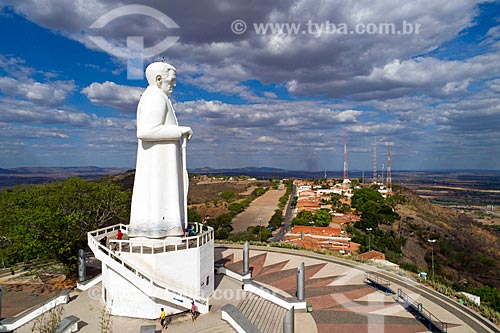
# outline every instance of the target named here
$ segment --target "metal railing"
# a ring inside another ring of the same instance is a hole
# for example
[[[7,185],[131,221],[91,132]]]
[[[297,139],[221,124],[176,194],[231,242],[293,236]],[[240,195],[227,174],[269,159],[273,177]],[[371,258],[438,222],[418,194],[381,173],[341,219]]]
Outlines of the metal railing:
[[[102,237],[107,236],[119,230],[126,234],[128,230],[128,226],[123,224],[119,224],[95,230],[88,233],[88,245],[93,251],[97,259],[105,260],[107,264],[112,266],[118,270],[121,266],[126,271],[134,276],[137,283],[144,286],[143,291],[151,297],[165,298],[165,293],[189,300],[194,300],[198,307],[200,312],[208,312],[209,305],[207,297],[196,296],[194,291],[190,291],[159,281],[154,281],[150,275],[129,261],[120,256],[121,252],[113,246],[113,242],[111,240],[109,248],[102,245],[99,241]],[[134,247],[141,247],[139,253],[143,254],[158,253],[187,249],[204,245],[213,239],[213,228],[209,227],[206,231],[201,230],[201,225],[196,224],[196,231],[201,233],[198,235],[182,238],[182,243],[185,247],[179,246],[176,244],[173,248],[163,240],[136,241],[136,245],[133,240],[114,241],[115,245],[119,245],[121,250],[127,247],[123,245],[127,243],[131,253]],[[154,252],[145,251],[146,248],[151,248]],[[154,251],[158,249],[162,251]]]
[[[364,278],[366,283],[378,289],[383,291],[387,294],[395,294],[395,293],[390,287],[391,283],[387,280],[383,278],[376,274],[365,272],[365,274]]]
[[[398,290],[397,302],[402,304],[410,313],[414,314],[419,321],[426,325],[429,331],[434,332],[438,332],[447,333],[447,323],[443,322],[423,307],[422,303],[419,303],[411,298],[399,288]]]

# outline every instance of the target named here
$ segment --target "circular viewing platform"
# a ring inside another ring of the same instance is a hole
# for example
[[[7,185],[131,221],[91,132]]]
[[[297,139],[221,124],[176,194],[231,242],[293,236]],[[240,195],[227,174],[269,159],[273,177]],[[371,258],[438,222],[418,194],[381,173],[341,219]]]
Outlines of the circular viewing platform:
[[[196,222],[194,223],[189,223],[189,232],[183,237],[168,237],[164,239],[147,239],[142,237],[138,238],[128,238],[128,225],[123,224],[119,224],[95,230],[88,233],[88,238],[94,242],[96,246],[110,250],[121,252],[148,254],[156,254],[190,249],[200,247],[214,239],[214,231],[212,227],[206,226]],[[125,239],[120,240],[116,239],[116,234],[119,230],[122,232]],[[105,246],[102,241],[104,237],[108,237]]]

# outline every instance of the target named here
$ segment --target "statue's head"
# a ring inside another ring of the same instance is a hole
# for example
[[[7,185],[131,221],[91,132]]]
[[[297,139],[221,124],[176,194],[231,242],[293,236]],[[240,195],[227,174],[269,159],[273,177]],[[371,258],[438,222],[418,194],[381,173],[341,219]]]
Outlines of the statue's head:
[[[163,90],[169,96],[172,92],[173,88],[176,84],[176,68],[169,64],[164,62],[152,62],[146,69],[145,74],[149,85],[155,86]]]

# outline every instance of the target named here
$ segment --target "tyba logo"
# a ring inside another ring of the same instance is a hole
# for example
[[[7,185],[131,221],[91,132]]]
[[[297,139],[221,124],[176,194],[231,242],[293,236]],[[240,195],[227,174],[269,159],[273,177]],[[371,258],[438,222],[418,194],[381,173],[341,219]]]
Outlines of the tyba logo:
[[[118,57],[127,59],[127,79],[143,79],[143,59],[150,58],[159,55],[175,44],[180,37],[178,36],[168,36],[157,44],[150,47],[144,47],[144,36],[127,36],[127,44],[126,48],[112,43],[99,36],[89,36],[90,39],[100,48],[108,53]],[[126,5],[110,11],[105,14],[92,23],[88,28],[95,29],[101,29],[117,18],[130,15],[142,15],[153,18],[161,23],[166,29],[180,28],[172,19],[162,12],[154,8],[142,5]]]

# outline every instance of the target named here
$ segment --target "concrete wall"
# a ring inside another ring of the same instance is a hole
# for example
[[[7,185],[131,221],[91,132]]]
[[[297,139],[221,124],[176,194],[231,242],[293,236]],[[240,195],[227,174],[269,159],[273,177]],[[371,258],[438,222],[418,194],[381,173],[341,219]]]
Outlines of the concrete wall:
[[[200,291],[200,296],[205,297],[209,297],[214,291],[214,247],[213,240],[212,240],[205,244],[201,247],[200,256],[200,267],[199,271]]]
[[[208,297],[214,292],[214,253],[213,240],[198,248],[156,254],[120,253],[120,257],[130,262],[150,277],[158,285],[169,286],[179,290],[183,293],[195,296]],[[165,297],[152,299],[136,285],[142,283],[141,278],[133,276],[139,281],[130,281],[120,274],[121,270],[116,271],[103,264],[102,280],[103,290],[102,296],[111,314],[130,317],[155,319],[159,316],[160,310],[163,306],[168,314],[180,312],[190,308],[190,299],[165,294]],[[147,288],[152,287],[145,283]]]
[[[109,268],[103,268],[103,287],[102,296],[108,309],[112,315],[140,318],[153,319],[159,318],[160,308],[165,307],[168,314],[180,312],[180,310],[167,306],[167,302],[154,301],[135,286],[115,271]]]
[[[121,256],[126,260],[131,262],[150,276],[159,283],[167,284],[173,287],[193,293],[195,295],[206,297],[212,293],[214,289],[214,259],[213,240],[198,248],[192,248],[184,250],[153,254],[121,253]],[[209,285],[206,287],[206,279],[209,275]]]

